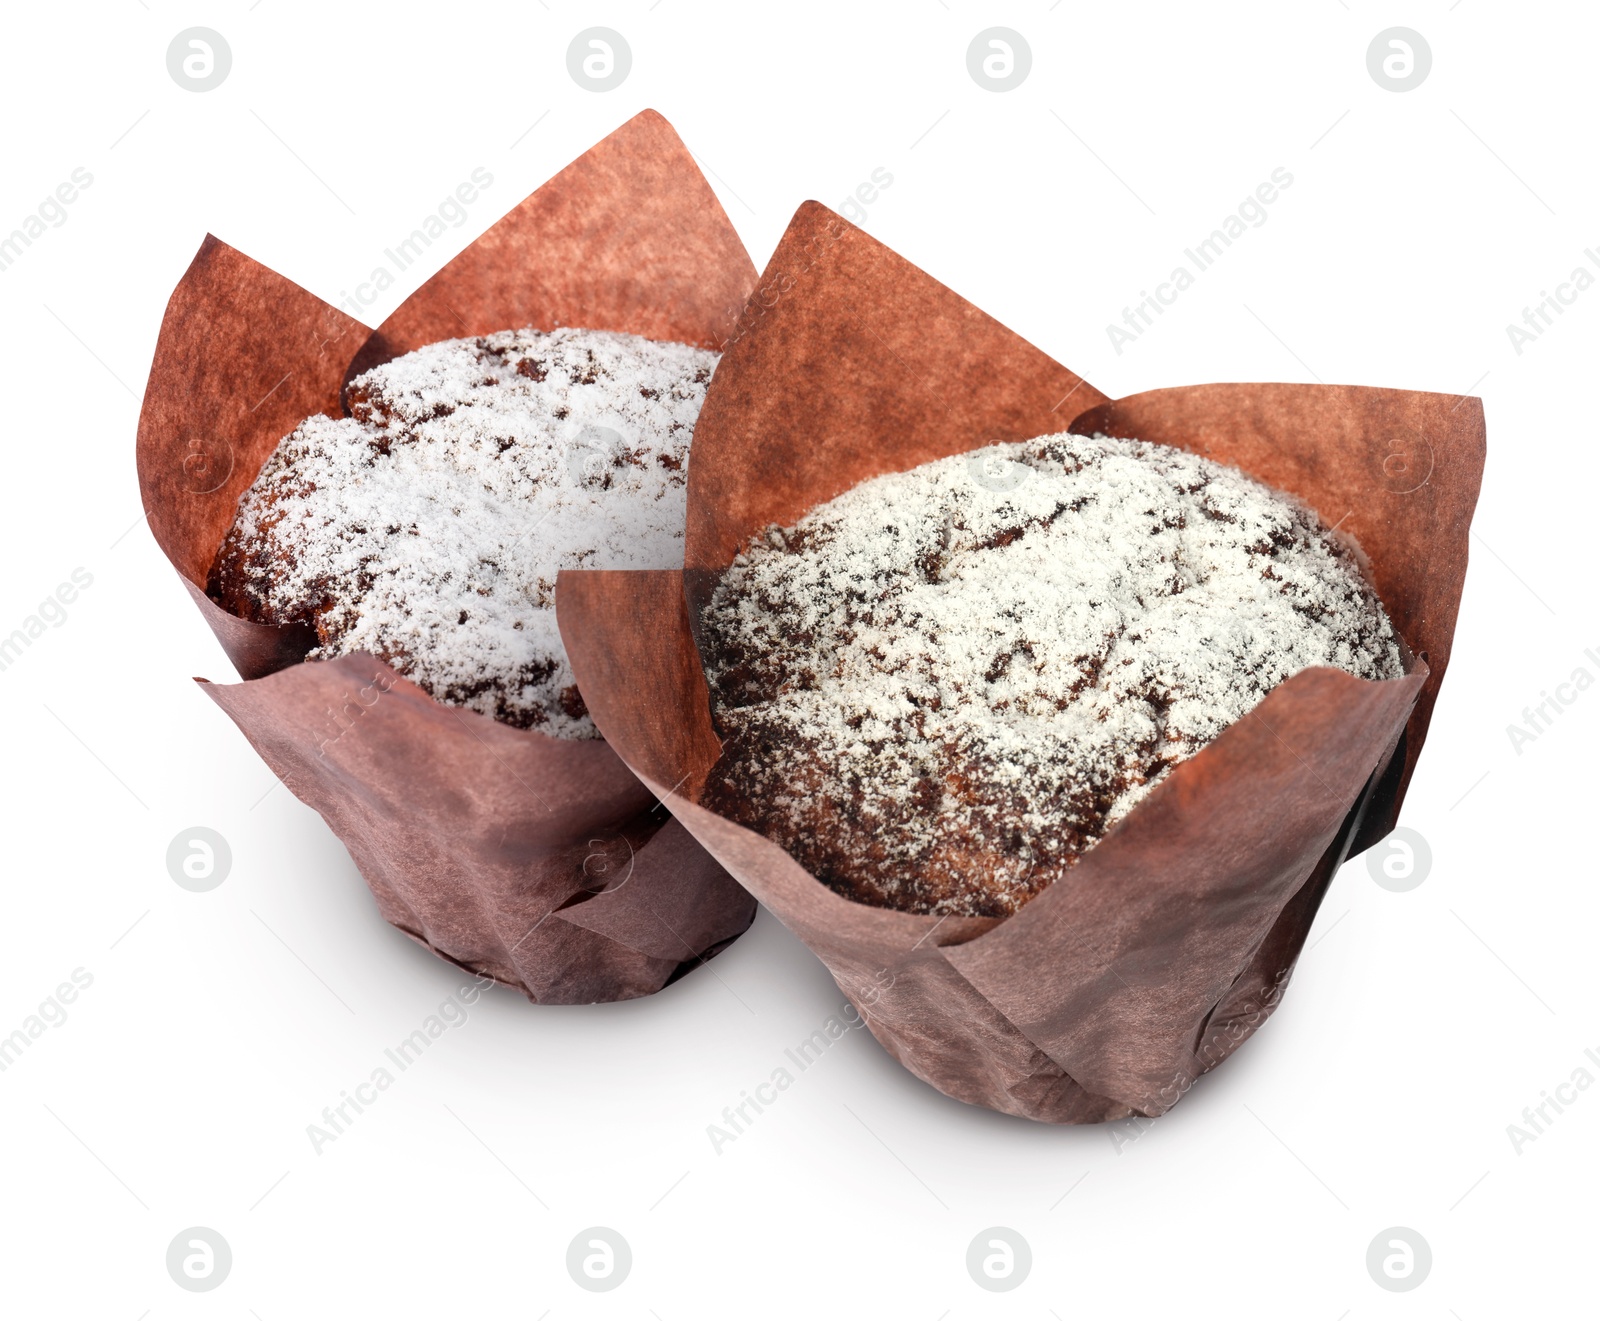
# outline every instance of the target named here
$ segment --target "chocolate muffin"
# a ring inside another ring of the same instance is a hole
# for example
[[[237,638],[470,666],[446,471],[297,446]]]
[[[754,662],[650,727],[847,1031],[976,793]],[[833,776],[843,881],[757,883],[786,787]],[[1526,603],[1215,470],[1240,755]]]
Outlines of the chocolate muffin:
[[[1229,468],[1183,451],[1133,440],[1061,434],[987,448],[863,482],[785,529],[771,527],[733,561],[700,619],[715,724],[725,746],[701,797],[704,805],[776,841],[838,893],[861,903],[926,914],[1008,915],[1059,878],[1178,763],[1193,755],[1298,670],[1329,665],[1367,679],[1399,678],[1404,668],[1396,636],[1350,542],[1323,526],[1310,508]]]
[[[210,596],[236,616],[270,625],[307,622],[319,641],[308,660],[370,651],[442,701],[564,738],[599,738],[579,693],[557,630],[553,593],[560,568],[666,568],[681,565],[687,468],[692,430],[718,357],[714,352],[627,335],[565,327],[548,333],[527,329],[432,344],[371,370],[350,383],[348,417],[311,416],[282,440],[244,495],[209,576]]]

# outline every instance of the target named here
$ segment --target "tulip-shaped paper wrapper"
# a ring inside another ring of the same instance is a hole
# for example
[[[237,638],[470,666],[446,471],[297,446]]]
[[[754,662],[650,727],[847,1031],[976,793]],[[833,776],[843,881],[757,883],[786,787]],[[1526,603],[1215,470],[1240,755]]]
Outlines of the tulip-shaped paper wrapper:
[[[323,816],[348,848],[387,920],[447,959],[520,989],[538,1003],[584,1003],[648,995],[719,950],[749,927],[755,903],[667,812],[603,740],[562,740],[440,703],[367,653],[306,663],[314,638],[304,626],[277,629],[234,618],[205,596],[208,572],[240,498],[281,438],[310,413],[339,414],[342,387],[353,375],[430,342],[523,327],[579,326],[715,348],[726,340],[755,279],[754,268],[713,194],[669,124],[645,111],[522,202],[421,287],[375,332],[209,236],[169,302],[145,397],[138,438],[139,476],[152,530],[247,683],[205,686],[284,783]]]
[[[1324,892],[1342,861],[1393,827],[1448,659],[1485,446],[1479,401],[1388,389],[1283,385],[1214,385],[1154,391],[1114,401],[825,208],[809,202],[795,216],[719,365],[694,441],[684,572],[562,572],[557,612],[585,701],[610,743],[698,839],[820,956],[885,1048],[921,1079],[962,1100],[1046,1122],[1091,1122],[1162,1113],[1256,1028],[1277,1004]],[[768,524],[787,525],[860,481],[988,444],[1070,430],[1138,438],[1195,451],[1302,499],[1365,548],[1374,584],[1407,648],[1405,677],[1369,682],[1326,667],[1299,672],[1154,789],[1064,876],[1007,919],[922,916],[860,905],[833,893],[774,843],[697,805],[719,750],[694,629],[696,614],[739,549]]]

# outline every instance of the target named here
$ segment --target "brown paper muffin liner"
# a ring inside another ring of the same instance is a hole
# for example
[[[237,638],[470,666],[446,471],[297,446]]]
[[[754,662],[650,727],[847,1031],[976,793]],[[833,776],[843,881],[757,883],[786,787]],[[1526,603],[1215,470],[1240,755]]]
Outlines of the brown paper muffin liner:
[[[438,272],[374,331],[209,235],[169,301],[145,395],[138,436],[138,472],[151,529],[246,683],[225,686],[198,680],[294,794],[318,811],[346,845],[389,922],[452,962],[522,990],[537,1003],[587,1003],[648,995],[726,946],[750,925],[755,903],[673,818],[603,740],[562,740],[438,702],[369,654],[306,663],[314,638],[306,627],[270,628],[231,616],[205,595],[208,572],[243,493],[282,437],[311,413],[339,414],[342,386],[355,374],[427,343],[521,327],[582,326],[716,348],[726,340],[756,277],[753,266],[713,193],[666,120],[647,110],[542,186]]]
[[[1211,384],[1111,399],[824,207],[808,202],[794,217],[720,364],[695,435],[684,573],[562,572],[557,615],[586,702],[613,747],[699,841],[818,954],[883,1046],[913,1073],[954,1098],[1036,1120],[1073,1124],[1161,1114],[1260,1025],[1278,1003],[1328,883],[1347,856],[1382,837],[1394,824],[1447,663],[1485,448],[1480,401],[1381,388]],[[1299,672],[1161,783],[1064,877],[1007,919],[921,916],[860,905],[833,893],[774,843],[699,806],[697,799],[720,752],[694,630],[699,608],[747,538],[771,523],[786,525],[862,480],[990,443],[1066,431],[1134,436],[1199,452],[1299,497],[1361,543],[1376,587],[1408,649],[1405,678],[1369,682],[1327,667]]]

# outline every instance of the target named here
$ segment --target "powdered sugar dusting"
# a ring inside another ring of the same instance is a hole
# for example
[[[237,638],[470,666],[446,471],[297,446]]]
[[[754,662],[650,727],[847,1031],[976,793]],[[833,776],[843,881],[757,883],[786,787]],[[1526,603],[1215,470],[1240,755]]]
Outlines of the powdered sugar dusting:
[[[772,836],[830,885],[859,901],[927,913],[1006,914],[1058,877],[1177,764],[1191,756],[1291,675],[1309,666],[1333,666],[1368,679],[1400,677],[1403,666],[1392,628],[1350,549],[1305,507],[1229,468],[1173,448],[1129,440],[1061,434],[952,457],[866,482],[815,510],[790,530],[768,529],[728,570],[703,618],[715,717],[727,746],[704,796],[707,804]]]
[[[559,568],[665,569],[681,564],[690,436],[718,355],[709,351],[607,331],[510,331],[430,345],[370,371],[351,384],[349,418],[310,417],[282,441],[244,497],[213,574],[213,593],[237,612],[270,623],[313,621],[320,641],[313,660],[364,650],[377,654],[442,700],[562,737],[598,738],[577,691],[556,625],[554,590]]]

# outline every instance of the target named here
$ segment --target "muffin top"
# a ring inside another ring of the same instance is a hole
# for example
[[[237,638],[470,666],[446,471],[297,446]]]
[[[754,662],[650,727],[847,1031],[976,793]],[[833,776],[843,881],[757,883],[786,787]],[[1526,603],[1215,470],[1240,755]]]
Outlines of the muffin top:
[[[1059,434],[950,457],[862,483],[785,529],[771,528],[734,560],[700,619],[716,725],[726,744],[701,801],[777,841],[825,883],[856,901],[920,913],[1006,915],[1058,878],[1171,770],[1251,710],[1278,683],[1308,666],[1332,666],[1367,679],[1398,678],[1404,671],[1397,639],[1352,547],[1302,504],[1227,467],[1178,449],[1131,440]]]
[[[718,354],[625,334],[565,328],[546,333],[528,329],[431,344],[363,374],[348,389],[350,417],[311,416],[282,440],[244,496],[212,570],[210,592],[230,612],[266,624],[311,623],[319,642],[309,660],[370,651],[441,700],[567,739],[599,737],[582,703],[557,630],[553,593],[560,568],[672,568],[682,563],[686,476],[691,436]]]

